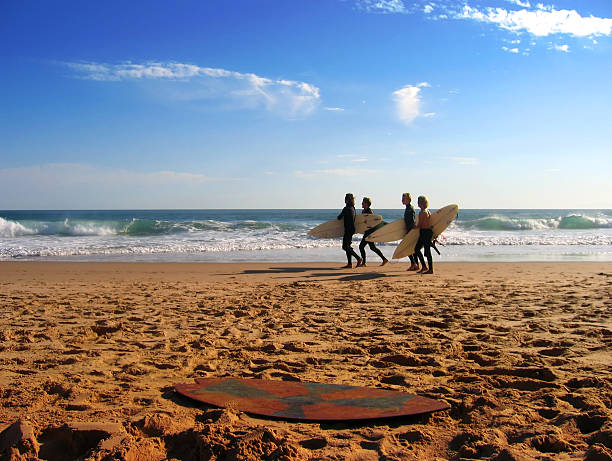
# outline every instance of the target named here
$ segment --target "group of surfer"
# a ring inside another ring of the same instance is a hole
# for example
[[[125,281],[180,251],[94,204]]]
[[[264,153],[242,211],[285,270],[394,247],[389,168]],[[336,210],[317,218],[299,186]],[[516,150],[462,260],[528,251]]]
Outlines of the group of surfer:
[[[404,219],[407,232],[414,228],[419,228],[419,237],[413,254],[409,255],[410,263],[408,270],[426,274],[433,274],[433,262],[431,253],[433,232],[430,222],[431,213],[428,209],[428,199],[424,196],[419,196],[417,202],[420,209],[417,221],[417,216],[411,202],[411,193],[402,193],[402,202],[405,206]],[[341,268],[352,268],[352,260],[354,256],[357,262],[356,267],[366,267],[365,245],[369,245],[370,249],[382,258],[381,266],[387,264],[388,260],[374,243],[366,240],[369,235],[379,228],[378,226],[366,231],[359,245],[361,257],[352,249],[352,240],[355,233],[355,199],[352,193],[346,193],[345,198],[345,206],[337,219],[344,219],[344,231],[342,249],[346,252],[347,264]],[[370,198],[364,197],[362,203],[362,214],[373,214],[371,207],[372,202]],[[421,250],[423,249],[427,260],[427,266]]]

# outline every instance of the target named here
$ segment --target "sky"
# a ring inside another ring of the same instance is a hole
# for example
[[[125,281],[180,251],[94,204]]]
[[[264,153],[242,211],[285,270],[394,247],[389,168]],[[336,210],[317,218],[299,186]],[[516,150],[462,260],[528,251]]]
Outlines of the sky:
[[[372,198],[374,208],[401,208],[402,192],[427,196],[433,209],[455,202],[462,208],[612,208],[612,2],[608,0],[565,0],[532,4],[531,0],[221,0],[140,1],[2,0],[0,10],[0,209],[95,209],[342,208],[345,192]]]

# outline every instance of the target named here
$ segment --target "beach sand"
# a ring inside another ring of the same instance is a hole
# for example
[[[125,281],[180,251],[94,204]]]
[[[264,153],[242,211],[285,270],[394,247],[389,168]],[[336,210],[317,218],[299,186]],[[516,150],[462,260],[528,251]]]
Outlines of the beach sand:
[[[123,459],[127,460],[284,459],[384,460],[477,459],[512,460],[535,459],[612,459],[612,263],[439,263],[433,276],[407,272],[405,263],[340,271],[340,263],[256,264],[0,262],[0,432],[0,459]],[[173,384],[217,375],[344,384],[399,390],[445,401],[452,409],[422,416],[351,423],[305,423],[266,418],[199,404],[174,393]]]

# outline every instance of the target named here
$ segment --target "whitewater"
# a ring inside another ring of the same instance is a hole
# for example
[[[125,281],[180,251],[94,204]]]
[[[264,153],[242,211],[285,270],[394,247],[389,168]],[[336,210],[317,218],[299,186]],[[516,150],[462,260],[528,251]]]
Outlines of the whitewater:
[[[304,261],[344,261],[339,239],[314,239],[306,235],[310,228],[337,216],[339,210],[108,210],[0,211],[0,260],[155,261],[165,262],[202,261],[276,261],[281,262]],[[440,261],[612,261],[612,210],[460,210],[458,218],[440,237]],[[403,209],[378,210],[386,222],[403,217]],[[378,244],[388,258],[393,253],[396,243]],[[356,235],[354,240],[356,249],[361,236]]]

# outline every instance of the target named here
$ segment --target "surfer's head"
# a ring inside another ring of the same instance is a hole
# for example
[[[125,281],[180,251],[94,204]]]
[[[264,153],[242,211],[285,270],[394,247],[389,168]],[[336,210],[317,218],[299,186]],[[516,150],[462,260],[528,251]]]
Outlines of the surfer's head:
[[[418,201],[417,202],[419,207],[423,209],[428,208],[428,200],[426,196],[422,195],[418,197]]]
[[[362,202],[362,207],[365,208],[370,208],[372,203],[371,199],[368,197],[363,197]]]
[[[402,203],[405,205],[407,205],[411,203],[411,194],[407,192],[406,192],[402,194]]]
[[[355,203],[354,195],[351,193],[347,193],[345,196],[345,204],[354,207]]]

